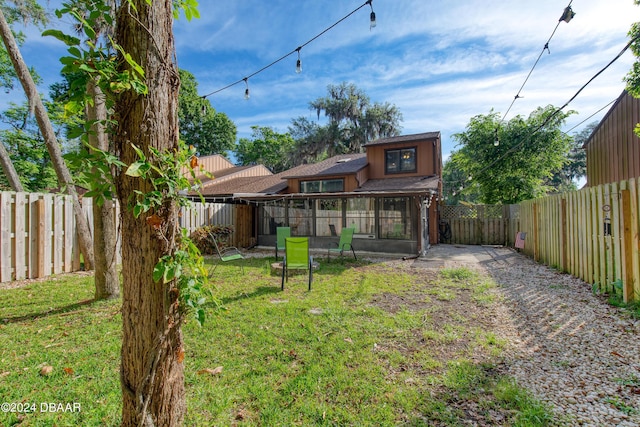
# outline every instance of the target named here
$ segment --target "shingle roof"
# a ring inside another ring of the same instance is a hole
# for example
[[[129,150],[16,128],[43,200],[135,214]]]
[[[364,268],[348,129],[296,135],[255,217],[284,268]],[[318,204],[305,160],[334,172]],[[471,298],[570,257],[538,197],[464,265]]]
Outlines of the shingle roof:
[[[366,153],[358,153],[356,154],[347,154],[335,156],[315,164],[302,165],[283,172],[283,178],[296,178],[312,176],[345,175],[354,174],[363,168],[367,165]]]
[[[274,175],[250,177],[239,177],[216,181],[215,179],[208,182],[203,182],[203,186],[200,192],[204,197],[229,196],[242,193],[249,194],[261,193],[265,195],[277,194],[287,189],[287,178],[295,178],[311,176],[344,175],[354,173],[365,167],[367,163],[366,154],[351,154],[335,156],[317,164],[301,165],[286,171]],[[439,177],[435,176],[402,177],[379,179],[370,179],[354,192],[420,192],[438,189]]]
[[[418,192],[420,191],[437,190],[438,188],[439,177],[434,175],[435,176],[419,177],[406,177],[379,179],[371,179],[367,181],[354,192],[369,192],[392,191]]]
[[[218,182],[214,180],[204,185],[200,192],[204,196],[222,196],[231,195],[235,193],[258,193],[273,194],[287,189],[287,181],[278,175],[272,175],[252,177],[240,177]]]
[[[440,137],[440,131],[434,132],[429,132],[417,134],[404,135],[386,138],[378,139],[367,143],[363,146],[368,146],[393,143],[423,140],[435,139]]]

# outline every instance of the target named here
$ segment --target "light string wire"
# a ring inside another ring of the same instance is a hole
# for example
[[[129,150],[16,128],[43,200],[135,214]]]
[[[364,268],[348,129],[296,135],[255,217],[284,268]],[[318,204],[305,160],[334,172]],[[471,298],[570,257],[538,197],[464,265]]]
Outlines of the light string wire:
[[[567,134],[583,124],[602,111],[608,107],[615,102],[619,98],[615,98],[602,107],[592,114],[574,126],[565,132],[562,132],[566,134]]]
[[[367,0],[366,2],[343,17],[330,26],[326,28],[315,36],[291,51],[256,71],[240,79],[221,88],[201,96],[201,98],[205,99],[210,96],[216,94],[243,82],[247,82],[251,78],[280,62],[295,53],[299,53],[301,49],[317,39],[344,21],[364,7],[369,6],[372,8],[372,0]]]
[[[631,45],[637,41],[640,41],[640,37],[635,38],[630,40],[620,52],[605,66],[600,70],[579,89],[563,106],[558,108],[552,113],[536,128],[528,136],[529,138],[533,136],[551,121],[559,112],[565,108],[596,78],[614,63],[628,50]],[[483,174],[494,165],[521,146],[526,142],[528,138],[523,138],[522,141],[511,147],[487,166],[478,172],[478,174]],[[442,183],[453,184],[462,183],[466,181],[466,179],[460,179],[455,181],[447,181]]]
[[[551,40],[555,34],[560,24],[563,20],[565,14],[568,9],[570,12],[570,8],[572,1],[571,0],[566,8],[564,9],[565,11],[561,17],[558,21],[551,35],[545,44],[539,55],[525,79],[517,93],[514,97],[512,101],[507,110],[503,116],[500,122],[504,121],[514,104],[517,99],[521,98],[520,94],[525,86],[546,49],[550,54],[549,44]]]

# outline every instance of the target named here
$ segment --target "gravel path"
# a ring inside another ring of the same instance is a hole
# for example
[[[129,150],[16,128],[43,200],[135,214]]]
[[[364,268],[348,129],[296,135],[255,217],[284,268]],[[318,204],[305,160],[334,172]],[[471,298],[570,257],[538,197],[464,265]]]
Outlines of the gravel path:
[[[503,303],[498,309],[501,333],[513,344],[506,354],[507,373],[542,400],[551,404],[561,418],[566,416],[568,425],[581,426],[640,426],[640,322],[617,308],[611,307],[602,298],[591,293],[591,287],[580,280],[535,263],[528,258],[508,248],[477,247],[472,249],[472,255],[464,257],[438,257],[437,253],[429,262],[443,262],[448,266],[469,263],[474,257],[478,266],[490,274],[499,285],[504,298]]]

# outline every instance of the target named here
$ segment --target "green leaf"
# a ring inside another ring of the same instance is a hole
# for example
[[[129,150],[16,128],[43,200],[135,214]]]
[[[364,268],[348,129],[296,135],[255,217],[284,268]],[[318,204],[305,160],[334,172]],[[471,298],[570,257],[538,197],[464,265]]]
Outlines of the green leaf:
[[[176,274],[176,267],[175,263],[170,265],[165,265],[164,273],[163,275],[163,279],[164,283],[166,283],[174,279]]]
[[[77,58],[82,58],[82,54],[80,50],[80,49],[75,46],[73,46],[69,48],[68,51],[71,55]]]
[[[133,213],[135,218],[138,218],[143,211],[144,207],[142,205],[138,204],[133,207]]]
[[[41,36],[51,36],[56,38],[64,43],[68,46],[76,46],[80,44],[80,39],[66,34],[58,30],[48,29],[43,32]]]
[[[90,40],[92,40],[96,38],[96,34],[94,30],[89,26],[85,25],[83,29],[84,29],[84,32]]]
[[[149,168],[146,162],[138,161],[133,163],[127,168],[127,169],[125,173],[126,175],[134,177],[140,177],[144,175],[148,170]]]
[[[164,277],[166,268],[165,260],[161,260],[155,265],[152,276],[154,282],[158,282],[160,279]]]

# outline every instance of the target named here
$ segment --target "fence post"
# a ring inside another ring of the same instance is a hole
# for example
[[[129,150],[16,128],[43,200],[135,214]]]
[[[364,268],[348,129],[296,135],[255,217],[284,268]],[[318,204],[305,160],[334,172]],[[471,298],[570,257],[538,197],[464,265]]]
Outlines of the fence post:
[[[35,249],[37,254],[36,259],[37,257],[36,277],[41,278],[45,276],[45,258],[44,254],[45,250],[45,201],[40,197],[35,203],[36,213],[35,217],[37,218],[36,224],[36,242]]]
[[[533,237],[533,255],[534,261],[538,262],[539,258],[538,243],[538,217],[537,204],[534,200],[533,205]]]
[[[633,245],[632,220],[631,195],[628,189],[621,190],[622,202],[623,240],[623,246],[624,254],[623,258],[624,262],[623,281],[623,299],[625,303],[633,300],[635,296],[634,293],[634,287],[636,279],[633,274],[633,258],[634,254],[633,249]]]
[[[0,192],[0,281],[4,282],[12,280],[12,269],[14,262],[14,258],[12,255],[12,236],[11,238],[12,230],[12,197],[10,192]]]
[[[561,268],[563,272],[568,272],[567,261],[567,212],[566,199],[563,197],[561,200],[561,219],[560,217],[561,225]]]

